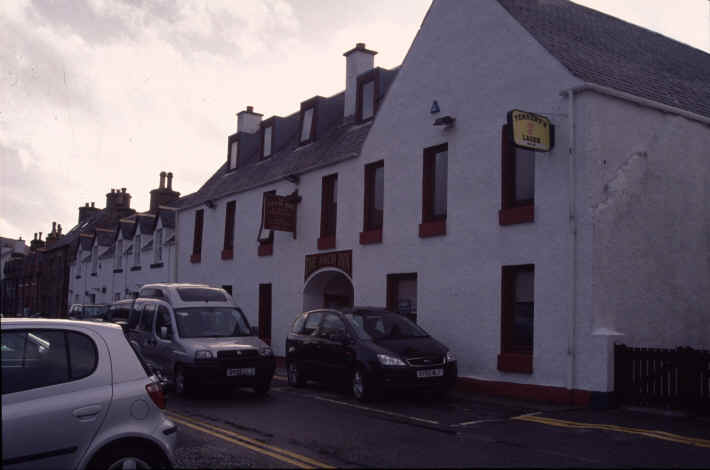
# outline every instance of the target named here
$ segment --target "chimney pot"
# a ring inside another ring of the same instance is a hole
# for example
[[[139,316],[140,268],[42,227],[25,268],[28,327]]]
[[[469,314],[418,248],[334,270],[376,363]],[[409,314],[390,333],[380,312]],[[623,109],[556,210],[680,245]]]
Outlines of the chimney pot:
[[[85,204],[85,207],[89,207],[89,203],[87,201]]]
[[[126,189],[124,186],[122,189],[121,187],[121,192],[124,193],[126,193]]]
[[[361,50],[365,49],[365,43],[357,43],[356,45],[356,49]]]
[[[37,234],[35,231],[34,235],[33,240],[37,240]]]
[[[61,235],[62,231],[62,229],[61,224],[58,224],[57,231],[58,235]]]
[[[246,109],[247,112],[252,113],[253,113],[253,106],[247,106]]]
[[[168,172],[170,173],[167,173],[167,188],[168,190],[172,190],[172,180],[173,176],[172,172]]]
[[[55,221],[53,222],[52,223],[52,233],[56,233],[56,221]]]
[[[38,240],[40,240],[41,242],[42,238],[42,232],[39,232],[39,236]]]
[[[159,188],[162,189],[165,187],[165,181],[166,173],[165,171],[161,171],[160,174],[160,179]]]
[[[91,202],[91,208],[94,208],[95,207],[95,203],[93,202]]]

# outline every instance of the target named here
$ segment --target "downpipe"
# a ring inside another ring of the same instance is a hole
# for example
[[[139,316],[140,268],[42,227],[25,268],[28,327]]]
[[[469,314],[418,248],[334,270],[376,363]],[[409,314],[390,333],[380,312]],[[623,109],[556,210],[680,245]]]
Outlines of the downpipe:
[[[576,248],[577,237],[576,204],[576,171],[575,148],[574,92],[568,89],[569,123],[569,157],[568,161],[569,207],[569,257],[570,281],[569,304],[568,347],[568,369],[567,386],[570,396],[570,402],[573,402],[576,367],[576,306],[577,265]]]

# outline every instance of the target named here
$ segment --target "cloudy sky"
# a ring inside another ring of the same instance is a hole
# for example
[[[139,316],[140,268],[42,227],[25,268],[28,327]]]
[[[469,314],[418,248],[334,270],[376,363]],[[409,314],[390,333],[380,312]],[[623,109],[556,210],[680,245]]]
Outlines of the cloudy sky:
[[[236,130],[236,113],[250,104],[265,117],[296,112],[300,102],[317,94],[327,97],[344,89],[344,52],[360,42],[377,51],[376,65],[389,68],[400,64],[427,10],[429,0],[4,0],[0,2],[0,235],[30,240],[35,232],[49,232],[52,220],[62,224],[65,233],[76,223],[79,205],[92,201],[103,208],[107,191],[126,186],[136,210],[148,210],[149,191],[157,186],[160,170],[174,172],[174,188],[184,195],[196,190],[226,159],[226,138]],[[710,52],[710,3],[706,0],[576,0],[584,4]]]

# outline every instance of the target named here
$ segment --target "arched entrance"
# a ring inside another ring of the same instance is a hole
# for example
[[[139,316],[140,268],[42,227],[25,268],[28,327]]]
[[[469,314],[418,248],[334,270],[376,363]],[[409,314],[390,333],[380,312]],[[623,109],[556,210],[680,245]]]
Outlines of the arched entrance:
[[[303,293],[303,311],[307,311],[319,308],[335,308],[348,307],[353,305],[354,295],[354,290],[351,279],[343,271],[333,268],[325,268],[313,274],[306,282]]]

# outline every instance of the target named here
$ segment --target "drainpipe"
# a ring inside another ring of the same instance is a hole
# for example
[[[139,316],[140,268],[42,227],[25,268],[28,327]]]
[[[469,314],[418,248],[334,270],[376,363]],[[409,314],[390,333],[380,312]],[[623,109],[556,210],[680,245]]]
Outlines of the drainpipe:
[[[177,283],[178,281],[178,273],[179,247],[178,243],[179,239],[179,225],[178,220],[180,211],[175,208],[174,239],[174,248],[172,268],[172,282]]]
[[[569,138],[568,180],[569,190],[569,223],[570,227],[569,238],[569,256],[570,282],[569,305],[568,348],[568,372],[567,387],[572,401],[575,384],[575,372],[576,346],[575,342],[576,330],[576,303],[577,267],[576,246],[577,238],[576,203],[576,175],[575,142],[574,97],[574,90],[568,90]]]

